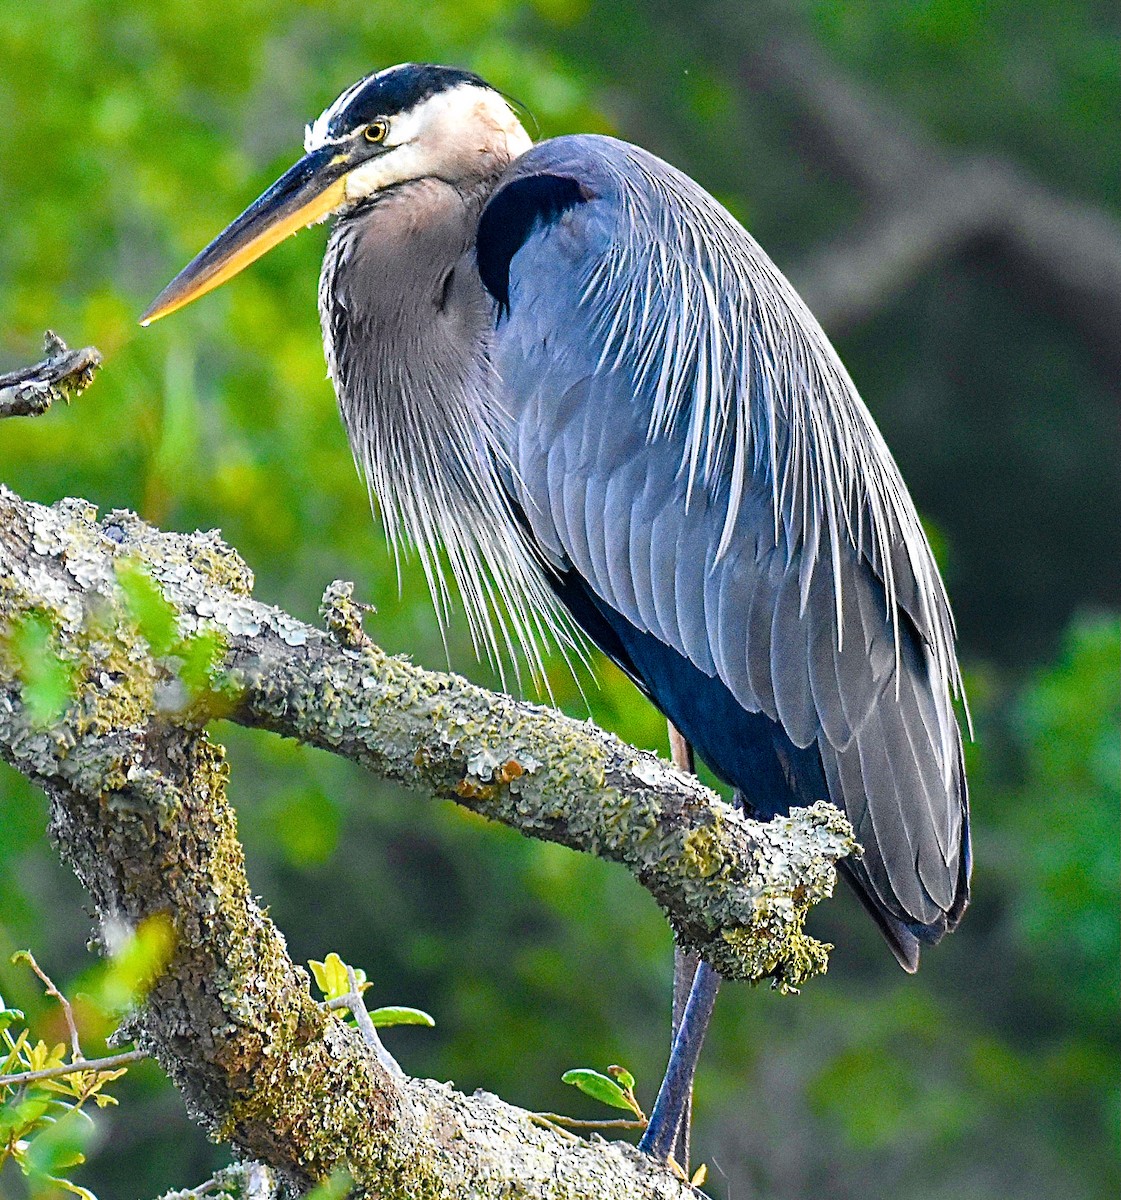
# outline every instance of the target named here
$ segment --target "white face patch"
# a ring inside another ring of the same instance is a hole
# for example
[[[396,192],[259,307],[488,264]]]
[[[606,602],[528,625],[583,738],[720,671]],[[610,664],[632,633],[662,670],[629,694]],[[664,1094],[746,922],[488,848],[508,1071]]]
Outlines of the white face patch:
[[[511,108],[497,92],[465,82],[428,98],[411,110],[389,118],[389,130],[383,152],[349,172],[344,178],[346,200],[353,204],[388,187],[411,180],[436,177],[452,182],[480,177],[500,169],[533,145]],[[309,151],[328,144],[342,145],[355,135],[336,140],[326,136],[329,123],[361,84],[349,89],[306,131],[305,146]]]
[[[345,177],[347,200],[359,201],[386,187],[416,179],[435,177],[451,181],[478,177],[500,168],[529,149],[532,143],[509,106],[496,92],[473,84],[463,84],[430,97],[411,110],[390,119],[385,153],[356,168]]]

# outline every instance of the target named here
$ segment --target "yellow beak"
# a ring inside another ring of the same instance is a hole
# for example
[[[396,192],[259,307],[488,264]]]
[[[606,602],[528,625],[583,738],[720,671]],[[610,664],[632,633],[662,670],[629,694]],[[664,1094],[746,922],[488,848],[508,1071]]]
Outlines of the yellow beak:
[[[337,147],[323,147],[308,154],[290,169],[187,265],[163,290],[141,317],[140,324],[145,326],[181,308],[230,279],[288,236],[327,217],[345,203],[345,174],[348,168],[345,156],[337,153]]]

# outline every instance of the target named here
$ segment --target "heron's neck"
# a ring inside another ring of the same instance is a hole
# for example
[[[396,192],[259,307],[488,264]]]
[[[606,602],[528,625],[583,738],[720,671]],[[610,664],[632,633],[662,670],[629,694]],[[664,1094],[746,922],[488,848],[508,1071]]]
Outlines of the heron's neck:
[[[489,352],[495,311],[474,264],[474,242],[479,216],[497,180],[496,176],[464,189],[434,179],[397,186],[372,206],[342,219],[332,231],[320,281],[320,309],[329,369],[355,458],[378,500],[391,542],[412,541],[421,555],[438,610],[446,610],[449,594],[440,576],[440,546],[445,551],[477,636],[493,655],[501,656],[500,643],[532,644],[529,612],[547,603],[544,584],[502,489],[505,423]],[[491,577],[508,615],[492,614],[485,573]]]
[[[474,447],[457,444],[489,417],[487,402],[493,390],[486,350],[492,310],[473,264],[473,245],[479,214],[494,184],[490,180],[463,191],[435,178],[397,186],[368,207],[341,220],[331,233],[320,282],[320,311],[329,368],[354,453],[384,504],[389,498],[380,476],[404,450],[419,454],[439,453],[443,444],[460,457]]]

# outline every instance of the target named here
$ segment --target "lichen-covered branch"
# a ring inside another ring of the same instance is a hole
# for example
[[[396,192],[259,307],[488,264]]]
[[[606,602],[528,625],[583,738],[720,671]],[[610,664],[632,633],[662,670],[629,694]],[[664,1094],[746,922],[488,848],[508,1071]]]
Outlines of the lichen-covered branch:
[[[215,534],[174,535],[154,529],[127,512],[112,513],[100,523],[81,501],[45,508],[0,491],[0,563],[7,565],[0,624],[36,608],[49,614],[60,634],[62,652],[81,674],[79,701],[103,687],[109,660],[117,724],[203,720],[218,706],[229,718],[323,747],[427,794],[444,797],[519,830],[624,864],[663,907],[685,945],[702,953],[729,979],[775,974],[795,984],[824,961],[820,949],[800,932],[806,909],[833,886],[833,861],[851,850],[848,827],[835,809],[825,803],[768,825],[749,821],[692,777],[594,727],[549,709],[486,691],[454,675],[431,672],[381,651],[364,636],[344,587],[330,588],[325,607],[330,631],[318,630],[252,598],[250,572]],[[121,610],[117,574],[124,563],[143,563],[173,610],[181,638],[217,633],[222,640],[211,693],[192,700],[177,673],[175,655],[157,656]],[[39,777],[78,770],[86,759],[79,752],[41,757],[41,736],[28,745],[2,735],[0,741],[17,767]],[[105,631],[104,614],[114,614],[115,628]]]
[[[305,973],[288,959],[281,936],[252,900],[226,789],[224,754],[205,734],[205,721],[216,712],[326,748],[429,794],[447,797],[516,828],[622,863],[654,895],[682,937],[728,976],[796,983],[824,966],[825,950],[801,931],[806,910],[833,887],[833,863],[852,848],[842,815],[824,804],[767,827],[748,821],[695,781],[591,726],[387,656],[365,638],[344,586],[328,590],[325,632],[252,599],[247,567],[215,534],[164,534],[127,513],[97,514],[82,500],[35,506],[0,487],[0,755],[48,791],[53,836],[89,892],[103,923],[134,925],[160,913],[174,922],[175,954],[126,1032],[171,1075],[196,1120],[301,1188],[344,1166],[364,1194],[382,1197],[677,1197],[688,1189],[625,1144],[573,1141],[491,1096],[464,1097],[446,1085],[391,1077],[357,1034],[311,999]],[[57,667],[50,687],[40,688],[31,651],[38,645]]]
[[[44,359],[32,366],[0,374],[0,419],[7,417],[41,415],[54,403],[61,400],[67,403],[88,387],[101,364],[101,354],[93,346],[72,351],[58,335],[48,330],[44,338]]]

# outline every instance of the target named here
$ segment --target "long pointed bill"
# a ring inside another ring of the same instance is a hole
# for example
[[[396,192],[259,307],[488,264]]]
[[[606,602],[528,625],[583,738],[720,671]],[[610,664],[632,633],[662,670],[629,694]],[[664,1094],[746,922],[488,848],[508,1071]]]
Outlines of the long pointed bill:
[[[325,146],[304,156],[190,262],[164,289],[141,317],[140,324],[146,326],[223,284],[288,236],[327,217],[345,202],[344,176],[350,165],[336,147]]]

